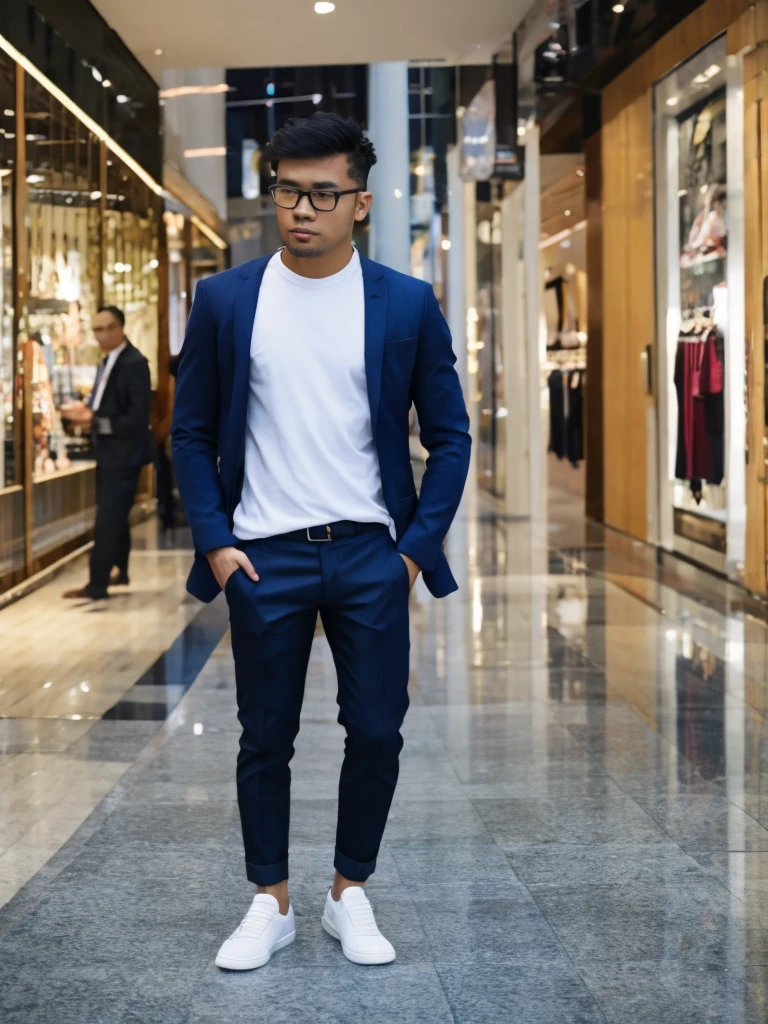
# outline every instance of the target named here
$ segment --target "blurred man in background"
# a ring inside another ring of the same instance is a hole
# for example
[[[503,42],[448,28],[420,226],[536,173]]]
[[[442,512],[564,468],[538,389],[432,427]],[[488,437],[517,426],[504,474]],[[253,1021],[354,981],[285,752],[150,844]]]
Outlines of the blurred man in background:
[[[125,585],[129,582],[128,565],[131,543],[129,520],[142,467],[151,460],[149,424],[151,394],[149,365],[145,357],[131,343],[124,333],[125,319],[123,311],[113,305],[100,308],[93,322],[94,333],[103,354],[92,391],[86,402],[74,402],[62,408],[62,415],[73,423],[91,427],[97,465],[96,488],[97,513],[90,562],[90,578],[86,586],[65,592],[64,597],[97,600],[107,598],[109,584]],[[111,577],[113,567],[117,568],[117,574]]]

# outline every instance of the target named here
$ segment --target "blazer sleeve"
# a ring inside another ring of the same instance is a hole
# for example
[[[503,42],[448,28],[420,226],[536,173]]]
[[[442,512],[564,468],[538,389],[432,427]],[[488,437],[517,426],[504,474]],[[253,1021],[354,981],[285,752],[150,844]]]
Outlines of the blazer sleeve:
[[[428,454],[419,500],[414,517],[398,543],[398,550],[409,557],[426,573],[434,569],[441,555],[444,541],[459,506],[469,468],[471,445],[468,416],[458,375],[455,369],[455,357],[450,332],[431,287],[425,287],[423,318],[412,382],[412,397],[418,414],[421,442]]]
[[[151,398],[151,388],[149,364],[144,357],[137,359],[128,366],[121,369],[121,389],[123,401],[123,411],[108,417],[111,435],[116,438],[135,440],[148,439]]]
[[[231,531],[221,487],[218,466],[218,438],[220,411],[220,396],[216,326],[209,309],[205,287],[202,281],[197,285],[178,367],[172,433],[172,448],[178,485],[197,551],[204,555],[216,548],[235,545],[237,541]]]

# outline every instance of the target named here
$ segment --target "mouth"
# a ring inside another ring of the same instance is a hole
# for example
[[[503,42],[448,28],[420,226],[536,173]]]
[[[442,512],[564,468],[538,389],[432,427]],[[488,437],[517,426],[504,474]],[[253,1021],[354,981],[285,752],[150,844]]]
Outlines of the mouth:
[[[318,234],[307,229],[299,228],[294,229],[291,229],[290,234],[299,241],[308,241]]]

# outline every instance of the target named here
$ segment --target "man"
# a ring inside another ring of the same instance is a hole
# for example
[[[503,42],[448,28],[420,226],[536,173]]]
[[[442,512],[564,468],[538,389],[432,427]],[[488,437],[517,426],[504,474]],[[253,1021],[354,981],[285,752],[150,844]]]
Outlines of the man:
[[[110,583],[125,585],[129,583],[128,566],[131,543],[129,520],[141,469],[149,460],[150,371],[147,360],[127,339],[124,332],[125,318],[123,311],[114,306],[102,306],[94,318],[93,330],[103,354],[92,392],[86,402],[74,402],[61,408],[62,415],[73,422],[91,428],[97,464],[96,479],[97,510],[90,564],[90,578],[86,586],[65,592],[64,597],[97,600],[106,599]],[[113,566],[117,568],[117,576],[111,576]]]
[[[198,283],[180,362],[172,435],[177,478],[195,543],[196,559],[188,584],[191,593],[208,602],[223,588],[229,604],[241,737],[236,778],[248,877],[258,892],[241,925],[220,949],[215,963],[229,969],[256,969],[295,938],[294,917],[288,896],[289,766],[299,725],[305,678],[318,610],[337,667],[339,720],[347,732],[341,775],[333,881],[321,923],[355,963],[370,964],[393,961],[396,952],[379,931],[362,886],[373,871],[397,779],[401,726],[408,704],[409,645],[408,594],[421,570],[429,591],[440,598],[457,588],[443,553],[443,542],[459,504],[469,464],[468,422],[449,334],[431,287],[362,258],[352,246],[353,227],[365,219],[373,201],[366,182],[376,154],[356,123],[318,112],[308,119],[290,121],[272,140],[270,158],[278,179],[271,189],[285,249]],[[408,417],[412,399],[419,414],[422,441],[430,456],[418,500],[409,459]]]

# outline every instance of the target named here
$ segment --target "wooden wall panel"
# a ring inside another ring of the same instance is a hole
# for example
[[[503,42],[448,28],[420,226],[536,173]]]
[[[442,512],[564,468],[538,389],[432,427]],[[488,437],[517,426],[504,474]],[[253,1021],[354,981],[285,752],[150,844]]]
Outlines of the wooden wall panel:
[[[624,108],[638,99],[650,89],[654,83],[698,50],[729,29],[734,23],[739,24],[741,17],[749,12],[755,0],[708,0],[664,36],[610,84],[603,93],[603,120],[612,120]],[[766,0],[759,0],[759,7]]]
[[[647,538],[647,424],[649,403],[642,355],[655,339],[655,302],[653,245],[652,116],[651,94],[649,90],[603,125],[603,273],[604,518],[607,523],[640,539]]]
[[[766,174],[764,142],[768,126],[760,92],[764,79],[757,62],[750,62],[753,67],[746,69],[744,94],[745,110],[745,198],[749,215],[745,219],[745,299],[748,397],[746,491],[747,515],[745,563],[745,585],[754,592],[766,592],[766,490],[764,482],[763,438],[764,434],[764,365],[763,278],[768,269],[764,257],[768,233],[765,229],[766,207],[765,178]]]

